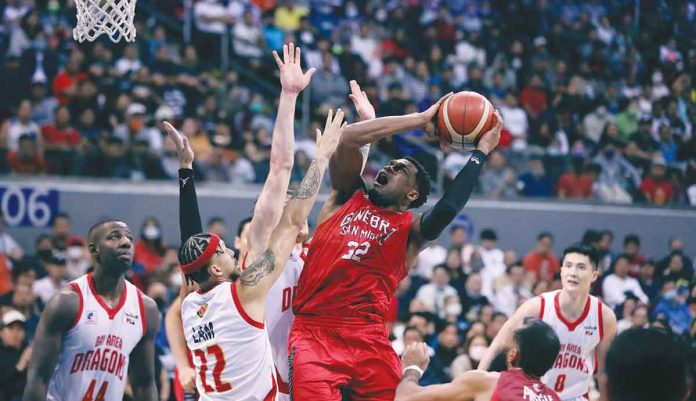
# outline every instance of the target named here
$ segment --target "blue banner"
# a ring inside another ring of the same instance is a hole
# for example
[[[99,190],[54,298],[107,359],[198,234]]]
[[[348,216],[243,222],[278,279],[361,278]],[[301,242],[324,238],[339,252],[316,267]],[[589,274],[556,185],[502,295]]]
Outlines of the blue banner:
[[[0,209],[4,217],[5,224],[10,227],[45,227],[50,224],[55,213],[59,212],[59,192],[55,190],[51,190],[44,188],[32,188],[16,186],[0,186]]]

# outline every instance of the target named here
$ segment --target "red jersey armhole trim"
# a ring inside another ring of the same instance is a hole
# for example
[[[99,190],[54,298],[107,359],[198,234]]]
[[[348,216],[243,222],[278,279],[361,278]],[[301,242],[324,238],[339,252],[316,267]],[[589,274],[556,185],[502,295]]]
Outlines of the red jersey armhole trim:
[[[591,298],[588,296],[586,304],[583,312],[581,316],[577,320],[573,322],[569,322],[563,315],[559,304],[560,290],[554,298],[554,304],[557,316],[567,327],[569,331],[573,331],[578,326],[585,320],[589,313],[591,304]]]
[[[83,296],[80,289],[79,285],[77,283],[71,282],[70,284],[79,297],[79,306],[78,311],[74,320],[71,324],[69,328],[69,330],[75,327],[79,321],[81,317],[83,311],[84,303]]]
[[[539,319],[542,320],[543,320],[544,313],[545,309],[545,298],[541,295],[539,296],[541,303],[541,305],[539,315]]]
[[[239,299],[236,288],[236,283],[232,283],[230,286],[231,288],[231,292],[234,303],[242,318],[248,323],[254,327],[260,329],[264,329],[264,323],[256,321],[249,316],[244,309]]]
[[[115,316],[121,309],[125,303],[127,296],[127,285],[124,279],[124,284],[122,293],[119,301],[117,305],[113,308],[109,307],[104,301],[101,297],[96,291],[93,281],[93,274],[89,272],[87,279],[90,290],[98,303],[107,313],[111,321]]]
[[[599,330],[600,342],[603,338],[604,333],[603,326],[603,303],[599,299],[597,300],[598,306],[598,322]]]
[[[283,381],[283,380],[276,366],[274,366],[278,383],[278,391],[281,393],[285,394],[289,394],[289,384]]]
[[[142,332],[143,338],[147,333],[147,326],[146,317],[144,309],[144,304],[142,298],[142,293],[138,288],[137,293],[138,301],[141,318]]]
[[[276,399],[277,391],[278,391],[276,379],[276,375],[272,372],[271,377],[272,375],[272,388],[264,399],[264,401],[275,401]]]

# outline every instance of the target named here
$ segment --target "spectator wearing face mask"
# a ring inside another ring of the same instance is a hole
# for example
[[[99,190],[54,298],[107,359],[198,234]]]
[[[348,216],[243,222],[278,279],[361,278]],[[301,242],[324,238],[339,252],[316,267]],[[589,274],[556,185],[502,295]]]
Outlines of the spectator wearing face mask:
[[[606,202],[615,203],[631,203],[633,198],[631,193],[641,184],[640,175],[634,166],[627,160],[623,156],[620,151],[621,144],[613,140],[609,140],[600,147],[600,151],[593,161],[601,168],[601,172],[597,180],[597,193],[600,199]]]
[[[67,249],[65,253],[65,257],[67,270],[67,276],[68,280],[73,280],[85,274],[90,265],[89,256],[85,250],[85,243],[80,239],[75,239],[69,240]]]
[[[666,291],[662,300],[657,304],[653,313],[654,318],[658,319],[662,317],[667,320],[672,330],[677,334],[681,334],[685,332],[689,329],[692,319],[689,309],[686,303],[687,297],[689,293],[688,287],[680,287],[677,289],[673,289]]]
[[[451,373],[454,378],[467,371],[476,369],[480,361],[485,354],[489,345],[487,338],[483,335],[477,334],[469,337],[463,347],[463,353],[455,358],[451,365]]]
[[[147,284],[147,277],[160,268],[166,247],[162,239],[162,233],[159,221],[153,217],[147,217],[142,225],[140,238],[135,244],[133,272],[134,270],[134,282],[142,289],[146,288]]]
[[[433,313],[441,318],[445,318],[445,298],[457,295],[457,291],[453,287],[449,285],[450,277],[446,267],[442,266],[438,266],[434,268],[433,275],[431,282],[422,286],[418,291],[416,295],[416,298],[425,304]]]

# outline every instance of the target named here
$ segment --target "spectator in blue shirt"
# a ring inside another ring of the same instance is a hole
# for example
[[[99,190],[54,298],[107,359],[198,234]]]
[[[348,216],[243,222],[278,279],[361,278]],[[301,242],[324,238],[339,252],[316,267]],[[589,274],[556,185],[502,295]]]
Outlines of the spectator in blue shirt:
[[[689,309],[686,302],[689,292],[688,287],[682,287],[678,289],[669,290],[665,293],[664,297],[657,305],[652,316],[656,319],[662,317],[666,319],[674,332],[680,335],[689,329],[692,319]]]
[[[553,194],[553,186],[544,169],[543,163],[539,157],[532,157],[529,162],[529,170],[521,175],[519,176],[520,192],[521,194],[528,197],[551,197]]]

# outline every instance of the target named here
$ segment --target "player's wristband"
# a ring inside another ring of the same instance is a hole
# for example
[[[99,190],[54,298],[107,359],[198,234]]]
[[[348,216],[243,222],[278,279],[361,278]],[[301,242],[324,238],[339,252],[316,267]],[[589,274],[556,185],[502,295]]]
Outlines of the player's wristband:
[[[413,370],[419,373],[420,377],[422,377],[425,371],[418,366],[416,365],[409,365],[403,369],[402,374],[406,375],[405,374],[406,372],[410,370]]]

